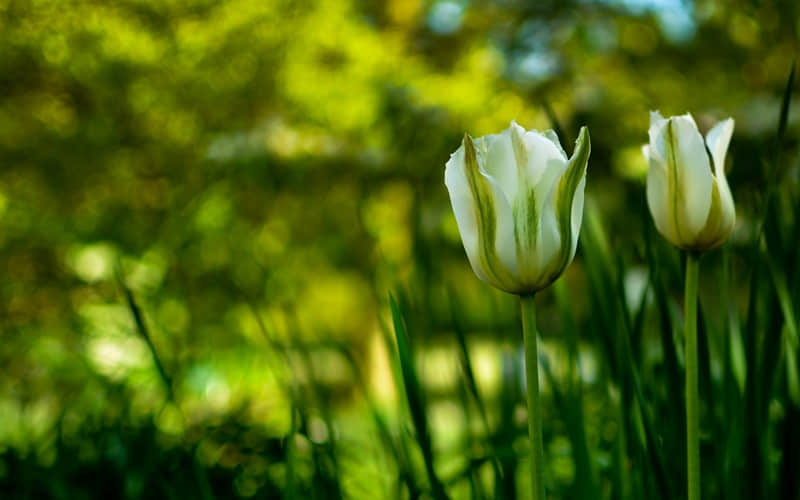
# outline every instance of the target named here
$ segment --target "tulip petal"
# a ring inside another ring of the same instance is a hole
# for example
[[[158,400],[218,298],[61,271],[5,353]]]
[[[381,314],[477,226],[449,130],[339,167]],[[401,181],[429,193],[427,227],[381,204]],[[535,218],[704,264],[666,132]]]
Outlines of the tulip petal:
[[[674,217],[670,217],[674,188],[668,181],[666,160],[667,152],[667,146],[665,130],[669,122],[657,111],[650,111],[649,145],[643,146],[643,152],[649,163],[646,185],[646,190],[648,205],[656,226],[660,233],[666,237],[673,244],[679,245],[675,227],[676,223]]]
[[[705,141],[712,158],[714,165],[714,172],[717,177],[724,177],[724,172],[725,160],[730,141],[733,133],[734,126],[734,122],[732,118],[728,118],[714,126],[707,134]]]
[[[725,177],[725,176],[716,178],[716,185],[719,191],[720,205],[722,212],[722,219],[720,223],[720,233],[725,235],[723,242],[729,236],[733,229],[735,224],[736,216],[735,206],[733,198]]]
[[[714,170],[716,185],[719,197],[721,214],[720,229],[720,233],[724,234],[723,241],[729,236],[735,223],[735,206],[731,192],[725,174],[725,160],[727,152],[734,129],[734,121],[731,117],[714,126],[707,134],[706,139],[706,143],[710,152],[714,165]]]
[[[479,242],[478,220],[476,215],[475,204],[465,171],[464,148],[463,144],[452,154],[445,167],[445,182],[450,198],[459,231],[468,259],[479,278],[486,281],[486,277],[478,264]]]
[[[524,129],[512,121],[510,127],[498,134],[490,134],[474,140],[475,145],[483,170],[495,180],[502,190],[507,200],[513,202],[518,186],[518,172],[519,168],[512,142],[513,133],[518,133],[517,128],[524,132]]]
[[[707,222],[705,227],[697,237],[693,245],[693,249],[700,250],[710,250],[722,244],[728,237],[732,231],[735,218],[732,197],[725,198],[719,185],[716,181],[713,186],[712,195],[712,202]]]
[[[552,194],[554,187],[566,168],[567,160],[555,135],[550,136],[534,131],[525,132],[521,127],[516,127],[512,132],[512,141],[518,165],[520,166],[517,193],[513,202],[519,273],[523,280],[529,283],[538,283],[545,268],[559,252],[561,240],[555,215],[552,211]]]
[[[535,274],[529,273],[531,282],[536,283],[537,288],[544,288],[557,278],[561,273],[561,257],[565,249],[564,241],[565,236],[559,232],[561,214],[556,214],[554,199],[557,192],[556,182],[553,187],[547,195],[545,201],[547,207],[543,212],[539,222],[537,238],[537,245],[532,254],[536,259],[535,268]]]
[[[710,210],[712,199],[712,176],[710,164],[704,141],[691,115],[688,114],[671,118],[664,129],[663,137],[666,144],[666,163],[672,204],[671,215],[676,218],[675,224],[676,234],[681,241],[691,241],[704,227]]]
[[[571,219],[571,223],[572,237],[570,254],[567,263],[571,262],[575,255],[577,249],[577,245],[579,237],[580,228],[582,224],[583,212],[585,197],[585,193],[586,175],[584,174],[579,183],[575,191],[574,199],[572,204]]]
[[[521,145],[526,153],[524,161],[517,160],[525,165],[524,176],[530,181],[529,185],[534,186],[538,184],[542,179],[543,175],[551,173],[550,169],[557,169],[559,174],[566,168],[567,158],[559,144],[545,133],[541,133],[535,130],[524,131],[520,126],[521,133],[519,137],[521,140]]]
[[[563,148],[557,135],[555,131],[551,129],[547,129],[541,133],[552,142],[553,142],[560,152],[564,160],[568,160],[568,156]]]
[[[480,168],[479,156],[475,148],[475,144],[469,136],[465,136],[462,146],[452,155],[446,166],[445,173],[445,183],[448,189],[460,234],[471,266],[479,278],[505,291],[515,292],[516,280],[516,249],[514,243],[513,221],[510,205],[498,183],[489,175]]]
[[[546,170],[530,192],[531,212],[536,214],[535,226],[528,229],[533,237],[528,246],[522,247],[519,251],[522,257],[518,259],[520,263],[520,273],[527,282],[534,284],[537,289],[543,288],[551,282],[549,269],[554,267],[553,260],[557,260],[562,248],[562,238],[559,233],[559,227],[554,198],[559,182],[563,177],[565,168],[561,164]]]
[[[654,148],[647,145],[643,147],[643,152],[649,163],[646,182],[646,193],[648,206],[657,229],[673,245],[679,246],[680,242],[675,229],[675,218],[671,216],[673,193],[673,188],[670,184],[665,163],[654,154]]]
[[[661,162],[664,162],[666,157],[666,149],[667,145],[664,136],[664,129],[669,121],[663,118],[659,111],[650,111],[650,127],[648,132],[649,136],[650,152],[648,154]]]
[[[512,144],[517,170],[517,183],[512,204],[512,209],[514,220],[514,232],[518,269],[523,281],[529,284],[532,280],[530,273],[535,267],[534,256],[537,246],[537,239],[541,210],[541,199],[537,193],[528,169],[529,157],[538,154],[535,150],[528,150],[524,139],[525,130],[512,121],[511,134]]]
[[[582,127],[577,138],[574,151],[566,170],[560,180],[555,196],[555,212],[558,216],[558,231],[562,239],[560,248],[561,254],[552,270],[551,281],[556,278],[572,260],[577,246],[578,234],[582,218],[583,201],[586,171],[591,150],[591,142],[587,127]]]

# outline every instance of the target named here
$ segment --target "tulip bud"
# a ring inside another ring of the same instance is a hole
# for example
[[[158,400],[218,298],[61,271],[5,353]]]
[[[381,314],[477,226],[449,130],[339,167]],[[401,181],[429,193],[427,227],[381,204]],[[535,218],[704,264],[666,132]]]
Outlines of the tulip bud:
[[[725,157],[734,128],[734,121],[730,118],[719,123],[709,131],[704,141],[690,113],[665,119],[656,110],[650,114],[649,144],[642,149],[649,162],[647,181],[647,202],[657,229],[672,244],[681,249],[693,251],[703,251],[712,249],[722,244],[732,232],[735,220],[735,209],[733,199],[724,172]]]
[[[591,147],[587,128],[581,129],[572,158],[568,158],[553,131],[528,131],[512,121],[510,127],[503,132],[474,139],[466,134],[459,149],[451,155],[445,170],[445,180],[466,254],[475,273],[482,280],[504,291],[521,295],[531,294],[551,284],[574,258],[583,212],[586,169]]]

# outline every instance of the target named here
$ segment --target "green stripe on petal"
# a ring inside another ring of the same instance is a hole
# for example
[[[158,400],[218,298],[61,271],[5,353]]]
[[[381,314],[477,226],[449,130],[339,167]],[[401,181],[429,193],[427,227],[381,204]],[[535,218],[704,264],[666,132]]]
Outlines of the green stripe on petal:
[[[575,145],[574,152],[560,181],[556,195],[556,202],[555,206],[561,240],[561,254],[553,271],[550,281],[555,280],[563,271],[570,262],[572,255],[572,207],[576,191],[581,181],[585,175],[591,150],[590,136],[587,127],[582,127]]]
[[[530,185],[530,175],[528,171],[528,151],[524,142],[519,128],[512,126],[511,131],[511,140],[517,172],[518,185],[516,198],[512,202],[512,209],[514,221],[514,234],[517,253],[517,263],[520,270],[528,268],[526,260],[533,260],[533,250],[536,245],[538,226],[537,201],[534,187]]]
[[[512,277],[502,264],[497,254],[496,243],[497,231],[496,198],[489,180],[484,176],[480,168],[475,143],[469,135],[465,134],[464,141],[465,165],[466,175],[473,198],[476,212],[475,217],[477,222],[478,240],[478,256],[480,267],[489,281],[509,288],[513,282]]]
[[[672,218],[671,223],[674,229],[674,233],[679,243],[685,241],[682,221],[685,220],[684,211],[685,204],[682,198],[682,191],[679,187],[681,184],[681,171],[676,154],[678,148],[677,139],[674,129],[674,124],[673,120],[669,120],[664,132],[666,145],[665,152],[665,163],[667,171],[667,201],[670,207],[669,212]]]

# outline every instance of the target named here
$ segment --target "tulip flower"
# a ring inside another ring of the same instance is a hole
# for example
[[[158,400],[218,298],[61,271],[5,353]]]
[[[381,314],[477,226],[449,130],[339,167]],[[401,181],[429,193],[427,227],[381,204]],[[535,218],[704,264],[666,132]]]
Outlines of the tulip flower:
[[[512,121],[510,127],[502,132],[474,139],[466,134],[461,145],[446,164],[445,179],[458,227],[468,259],[476,275],[482,280],[506,292],[521,295],[532,294],[548,286],[561,274],[574,257],[583,213],[585,177],[590,148],[589,134],[585,126],[581,129],[572,157],[568,158],[553,131],[528,131]]]
[[[644,146],[643,151],[649,162],[647,181],[647,195],[648,205],[657,229],[670,243],[681,249],[698,252],[712,249],[722,244],[732,232],[735,220],[735,206],[724,173],[725,158],[735,123],[730,118],[719,123],[703,138],[690,114],[664,119],[657,110],[651,114],[648,145]]]
[[[528,403],[528,423],[531,446],[531,480],[533,500],[545,500],[544,482],[544,466],[539,398],[538,353],[535,319],[534,294],[555,281],[574,258],[582,219],[586,170],[590,151],[589,133],[585,127],[581,128],[572,157],[568,158],[553,131],[527,131],[512,121],[509,128],[500,133],[473,139],[468,135],[446,164],[445,180],[466,254],[475,273],[482,280],[500,289],[520,296],[522,326],[525,349],[526,388]]]
[[[656,110],[650,114],[649,144],[642,149],[649,162],[647,181],[647,195],[648,205],[657,229],[670,243],[687,252],[684,303],[685,374],[687,461],[687,500],[700,500],[699,396],[698,383],[697,307],[699,273],[698,253],[720,246],[731,233],[735,220],[735,205],[724,174],[725,158],[734,127],[733,119],[724,120],[711,129],[704,140],[690,114],[665,119]]]

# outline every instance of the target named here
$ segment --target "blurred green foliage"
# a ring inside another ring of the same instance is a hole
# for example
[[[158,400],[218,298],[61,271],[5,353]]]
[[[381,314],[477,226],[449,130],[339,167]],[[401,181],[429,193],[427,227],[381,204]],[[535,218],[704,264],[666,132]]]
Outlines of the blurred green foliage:
[[[526,2],[514,0],[338,0],[120,1],[0,0],[0,259],[6,270],[0,278],[0,491],[37,497],[179,497],[274,496],[293,488],[298,496],[333,483],[348,497],[373,498],[376,483],[394,495],[374,433],[397,432],[395,378],[385,337],[389,320],[388,291],[401,284],[412,292],[425,358],[424,384],[437,400],[430,415],[434,447],[452,449],[460,437],[452,427],[461,376],[448,293],[455,293],[479,389],[502,400],[504,352],[520,342],[514,301],[478,283],[466,262],[442,181],[444,164],[466,130],[475,136],[500,131],[514,118],[528,128],[549,128],[556,118],[569,151],[579,125],[588,125],[594,139],[586,194],[595,202],[586,210],[601,213],[611,252],[631,266],[622,290],[635,300],[647,273],[643,237],[650,223],[643,208],[644,144],[650,108],[672,114],[693,111],[702,129],[731,114],[736,120],[730,179],[740,221],[730,246],[748,248],[763,195],[786,77],[800,46],[800,4],[792,0],[577,0]],[[774,210],[791,213],[797,189],[798,103],[792,101],[780,170],[785,183]],[[583,326],[594,314],[587,279],[583,254],[566,275],[572,322]],[[555,293],[541,296],[545,343],[562,350]],[[150,330],[152,349],[138,332],[115,273],[136,296]],[[581,329],[581,348],[589,351],[583,366],[599,379],[606,376],[588,329]],[[731,303],[747,306],[746,275],[733,274],[730,286]],[[320,443],[333,447],[333,433],[345,443],[342,464],[316,452]],[[564,456],[565,430],[551,427],[545,437],[554,456]],[[665,369],[642,340],[642,371]],[[573,477],[575,463],[567,457],[553,461],[560,477]],[[588,412],[603,412],[606,388],[586,402]],[[107,477],[110,490],[92,490],[84,475]],[[662,248],[664,267],[678,268],[677,256]],[[608,428],[588,430],[595,440],[611,439]],[[397,449],[411,464],[422,465],[415,451]],[[170,379],[166,387],[153,359],[154,352]],[[161,449],[180,457],[148,460]],[[514,409],[504,409],[497,418],[511,423]],[[781,235],[791,242],[793,225],[788,221]]]

